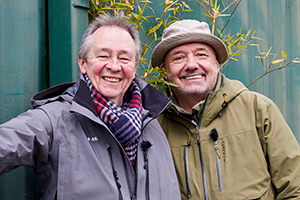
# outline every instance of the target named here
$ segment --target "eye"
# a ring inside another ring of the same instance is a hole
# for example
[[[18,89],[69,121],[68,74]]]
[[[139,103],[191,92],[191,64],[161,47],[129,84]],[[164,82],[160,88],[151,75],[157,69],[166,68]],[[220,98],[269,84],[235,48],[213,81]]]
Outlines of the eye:
[[[120,57],[120,60],[129,61],[131,60],[127,57]]]
[[[196,56],[201,57],[201,56],[205,56],[205,54],[201,53],[197,53]]]
[[[207,53],[199,52],[195,54],[197,55],[195,56],[200,57],[207,57],[208,56]]]
[[[121,62],[126,63],[130,62],[131,61],[131,57],[127,55],[120,55],[118,58]]]
[[[97,58],[99,58],[104,59],[109,57],[106,55],[98,55]]]
[[[179,61],[184,59],[184,56],[180,55],[178,56],[176,56],[172,59],[175,61]]]

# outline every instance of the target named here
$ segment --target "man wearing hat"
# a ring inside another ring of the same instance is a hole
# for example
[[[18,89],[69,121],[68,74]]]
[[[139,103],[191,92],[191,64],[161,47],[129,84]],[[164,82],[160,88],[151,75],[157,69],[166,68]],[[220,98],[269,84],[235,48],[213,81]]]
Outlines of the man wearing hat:
[[[227,200],[246,199],[300,199],[300,150],[299,145],[292,132],[274,102],[259,93],[249,91],[240,81],[227,79],[220,71],[220,64],[227,60],[228,55],[226,46],[220,39],[211,34],[207,23],[194,20],[183,20],[174,23],[164,30],[161,41],[154,49],[151,60],[153,66],[159,66],[165,69],[169,74],[164,78],[178,86],[165,92],[173,101],[160,117],[159,120],[169,141],[173,156],[180,187],[182,199],[209,200],[223,199]]]

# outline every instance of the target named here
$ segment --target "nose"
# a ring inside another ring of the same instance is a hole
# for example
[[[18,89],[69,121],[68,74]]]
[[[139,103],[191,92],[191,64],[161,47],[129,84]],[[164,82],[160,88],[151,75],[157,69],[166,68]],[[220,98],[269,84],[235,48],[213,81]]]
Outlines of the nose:
[[[190,70],[191,71],[195,70],[199,68],[199,65],[195,56],[191,54],[189,54],[187,55],[186,64],[186,70]]]
[[[112,71],[116,72],[121,70],[121,64],[119,63],[117,58],[113,57],[113,59],[112,57],[108,63],[107,63],[106,67]]]

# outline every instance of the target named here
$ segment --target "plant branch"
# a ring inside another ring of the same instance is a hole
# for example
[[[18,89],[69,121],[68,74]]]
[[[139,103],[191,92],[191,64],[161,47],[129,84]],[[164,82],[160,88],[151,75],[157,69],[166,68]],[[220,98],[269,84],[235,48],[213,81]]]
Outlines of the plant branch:
[[[287,64],[272,70],[268,71],[267,71],[263,74],[259,76],[246,87],[248,88],[252,85],[257,81],[263,77],[269,74],[278,70],[280,70],[284,68],[291,66],[289,65],[290,63]]]
[[[218,36],[219,37],[222,33],[230,21],[233,16],[233,15],[235,12],[237,8],[241,2],[241,0],[239,0],[239,1],[235,7],[229,18],[224,26],[220,32]],[[233,2],[229,5],[231,6],[233,3],[237,2],[237,0]]]

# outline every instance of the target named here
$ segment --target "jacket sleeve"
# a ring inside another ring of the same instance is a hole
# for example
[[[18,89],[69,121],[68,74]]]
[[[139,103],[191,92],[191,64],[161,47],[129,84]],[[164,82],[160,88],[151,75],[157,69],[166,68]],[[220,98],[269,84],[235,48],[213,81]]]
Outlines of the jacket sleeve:
[[[270,100],[266,98],[262,98],[259,102],[257,119],[258,121],[259,127],[258,131],[261,131],[263,141],[263,145],[265,152],[267,161],[269,165],[270,175],[271,173],[272,184],[274,185],[277,195],[276,199],[300,199],[300,148],[298,143],[295,137],[282,115],[275,103]]]
[[[47,161],[48,157],[49,143],[49,139],[51,130],[51,126],[50,121],[47,115],[42,109],[36,109],[25,112],[5,123],[0,125],[0,174],[10,171],[15,168],[19,166],[29,166],[34,167],[38,159],[39,162]]]

